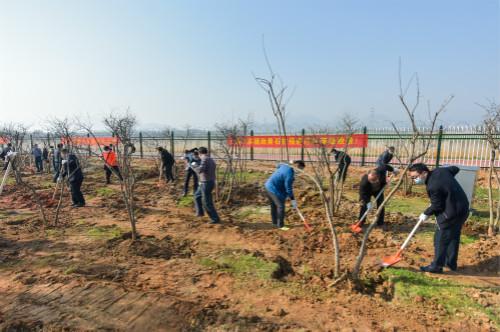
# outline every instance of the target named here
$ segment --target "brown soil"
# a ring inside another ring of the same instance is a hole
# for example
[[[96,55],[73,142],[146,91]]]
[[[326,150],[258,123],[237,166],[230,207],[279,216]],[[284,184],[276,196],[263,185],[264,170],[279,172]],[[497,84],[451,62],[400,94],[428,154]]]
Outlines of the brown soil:
[[[443,312],[423,302],[407,303],[394,302],[392,285],[379,276],[381,257],[395,252],[412,226],[407,217],[396,214],[387,216],[391,228],[387,232],[377,229],[373,232],[362,275],[372,283],[360,291],[358,286],[349,281],[330,287],[334,279],[332,250],[330,233],[324,222],[322,206],[306,184],[298,180],[299,197],[307,207],[303,210],[315,229],[306,233],[297,216],[289,215],[291,230],[285,233],[271,228],[267,214],[257,221],[238,216],[238,210],[246,206],[265,206],[267,202],[259,184],[247,184],[237,194],[231,207],[218,207],[223,223],[219,225],[209,225],[206,218],[197,219],[190,207],[177,207],[179,187],[157,186],[158,173],[144,170],[137,188],[138,226],[141,238],[132,243],[129,234],[109,239],[104,236],[89,236],[89,229],[97,227],[106,230],[117,225],[126,231],[130,228],[118,193],[106,198],[95,194],[95,189],[103,186],[104,174],[97,173],[87,177],[83,187],[89,205],[81,209],[69,209],[67,196],[64,211],[65,222],[50,229],[47,238],[42,236],[35,206],[29,195],[9,186],[0,200],[0,302],[0,329],[10,331],[55,330],[206,331],[435,331],[461,330],[466,331],[495,330],[493,323],[482,318],[472,320],[443,318]],[[499,287],[498,238],[481,240],[463,247],[460,258],[461,273],[441,275],[442,278],[484,286]],[[214,259],[227,252],[250,255],[264,261],[278,263],[271,280],[239,276],[223,269],[213,269],[199,262],[206,258]],[[357,214],[357,203],[347,201],[337,221],[343,267],[352,268],[362,237],[350,233],[349,226]],[[432,259],[431,242],[413,243],[399,266],[415,270]],[[489,306],[498,300],[498,295],[486,293],[480,298]],[[271,171],[273,165],[262,163],[254,167]],[[477,232],[468,226],[464,232]],[[119,190],[116,184],[109,187]]]

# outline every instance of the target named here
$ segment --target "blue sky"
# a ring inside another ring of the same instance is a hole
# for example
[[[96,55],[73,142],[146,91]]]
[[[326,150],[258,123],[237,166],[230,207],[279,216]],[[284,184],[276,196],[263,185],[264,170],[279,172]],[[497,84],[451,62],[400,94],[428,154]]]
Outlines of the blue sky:
[[[37,126],[49,116],[90,115],[96,122],[111,110],[129,107],[136,113],[143,127],[185,127],[211,128],[216,122],[225,122],[250,116],[258,123],[273,122],[266,95],[255,83],[252,74],[266,74],[266,67],[261,48],[261,37],[265,36],[268,53],[275,70],[295,93],[288,106],[290,124],[297,126],[326,125],[335,127],[342,115],[348,112],[370,126],[387,126],[390,120],[405,120],[398,98],[398,58],[402,57],[404,74],[407,78],[415,71],[419,73],[423,100],[429,100],[436,108],[450,93],[456,96],[443,118],[445,124],[475,123],[481,120],[482,112],[474,103],[493,98],[500,102],[500,20],[498,0],[344,1],[229,1],[128,1],[86,0],[0,1],[0,121],[21,121]]]

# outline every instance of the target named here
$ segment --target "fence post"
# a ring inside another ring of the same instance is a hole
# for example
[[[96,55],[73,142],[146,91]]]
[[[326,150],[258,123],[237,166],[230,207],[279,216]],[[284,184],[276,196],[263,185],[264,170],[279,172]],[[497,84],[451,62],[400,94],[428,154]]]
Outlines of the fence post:
[[[208,156],[212,155],[211,154],[211,133],[209,130],[207,133],[208,144],[207,142],[208,146],[207,145],[208,152]]]
[[[302,136],[301,153],[301,160],[304,161],[304,153],[305,137],[305,129],[302,129]]]
[[[140,155],[141,160],[144,156],[143,151],[143,137],[142,132],[139,132],[139,141]]]
[[[87,139],[88,143],[87,147],[88,151],[88,155],[90,158],[91,154],[91,150],[90,139],[90,135],[91,134],[87,133]]]
[[[171,131],[170,140],[170,148],[172,156],[174,156],[175,159],[175,150],[174,135],[174,131]]]
[[[441,149],[443,134],[443,127],[442,124],[439,128],[438,136],[437,140],[437,153],[435,167],[439,167],[441,154]]]
[[[34,146],[33,138],[32,134],[30,134],[30,138],[31,150],[33,150],[33,144]]]
[[[364,146],[362,149],[361,162],[361,166],[365,166],[366,149]],[[367,133],[367,128],[365,125],[363,128],[363,134],[366,135]],[[367,140],[367,146],[368,144],[368,138]]]
[[[51,146],[50,141],[50,134],[51,133],[47,132],[47,143],[49,148]]]
[[[254,151],[253,142],[254,132],[252,129],[250,132],[251,141],[250,139],[251,144],[250,149],[250,160],[253,161],[254,159]]]

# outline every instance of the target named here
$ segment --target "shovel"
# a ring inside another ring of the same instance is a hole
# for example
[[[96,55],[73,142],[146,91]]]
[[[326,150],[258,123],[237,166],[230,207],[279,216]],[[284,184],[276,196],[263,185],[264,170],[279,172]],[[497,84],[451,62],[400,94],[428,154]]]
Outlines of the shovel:
[[[402,254],[405,249],[408,245],[411,239],[417,230],[420,225],[424,220],[423,219],[419,219],[419,220],[406,239],[403,244],[397,252],[397,253],[391,256],[384,257],[382,260],[382,266],[384,267],[388,267],[393,265],[399,262],[402,258]]]
[[[373,205],[371,207],[366,209],[365,213],[364,213],[356,224],[351,225],[351,229],[354,233],[358,233],[362,232],[362,230],[361,226],[364,220],[370,211],[372,209]],[[385,185],[380,191],[376,197],[375,200],[376,202],[383,192],[384,194],[385,187],[388,185]]]
[[[298,208],[294,209],[296,210],[300,218],[303,222],[305,228],[308,232],[312,231],[312,227],[310,226],[301,212]]]

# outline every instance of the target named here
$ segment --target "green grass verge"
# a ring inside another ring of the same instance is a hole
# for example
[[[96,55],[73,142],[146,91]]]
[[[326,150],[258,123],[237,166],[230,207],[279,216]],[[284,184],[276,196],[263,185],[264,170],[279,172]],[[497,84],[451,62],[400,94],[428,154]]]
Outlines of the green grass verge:
[[[428,276],[419,272],[414,272],[404,269],[394,269],[390,268],[383,271],[382,275],[394,283],[394,298],[400,301],[410,303],[414,303],[415,297],[420,296],[426,301],[430,301],[436,303],[441,304],[448,314],[452,316],[460,312],[471,318],[479,314],[488,316],[498,327],[500,324],[500,317],[497,317],[493,309],[481,305],[473,300],[469,293],[474,290],[480,289],[479,287],[467,286]]]

